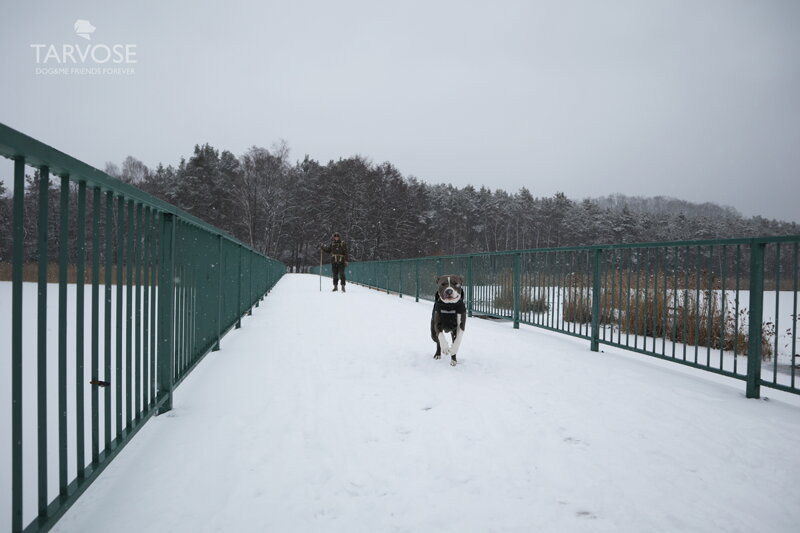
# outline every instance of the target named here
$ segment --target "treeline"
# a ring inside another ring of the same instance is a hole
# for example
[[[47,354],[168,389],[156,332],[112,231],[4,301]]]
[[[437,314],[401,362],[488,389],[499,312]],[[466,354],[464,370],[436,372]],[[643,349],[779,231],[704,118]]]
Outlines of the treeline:
[[[696,204],[670,198],[633,198],[622,195],[576,201],[560,193],[552,197],[535,197],[535,184],[512,193],[503,190],[424,183],[413,177],[403,175],[390,163],[374,164],[359,155],[322,164],[307,156],[301,161],[291,162],[285,142],[267,149],[254,146],[240,156],[205,144],[196,146],[191,157],[181,160],[177,167],[160,165],[152,170],[131,156],[120,165],[108,164],[105,172],[163,199],[220,228],[267,255],[299,268],[319,262],[319,243],[328,241],[333,231],[339,231],[349,243],[353,260],[372,260],[489,251],[600,244],[799,234],[799,225],[759,217],[745,218],[733,209],[712,204]],[[7,190],[0,188],[0,227],[8,229],[0,234],[0,255],[10,250],[11,202]],[[29,175],[27,196],[34,202],[38,178]],[[26,218],[26,236],[35,238],[35,217]]]

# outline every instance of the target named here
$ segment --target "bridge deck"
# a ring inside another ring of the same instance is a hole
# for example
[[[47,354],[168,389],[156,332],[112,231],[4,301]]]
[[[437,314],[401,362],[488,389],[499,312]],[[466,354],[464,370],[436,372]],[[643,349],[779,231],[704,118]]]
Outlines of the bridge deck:
[[[221,351],[210,354],[176,391],[174,411],[151,421],[56,526],[55,531],[83,532],[200,531],[631,531],[794,531],[800,521],[800,500],[795,496],[800,466],[800,405],[797,398],[770,391],[771,401],[744,399],[740,382],[619,351],[589,352],[588,342],[523,326],[518,332],[507,323],[469,320],[458,367],[432,359],[433,347],[428,331],[430,305],[350,285],[347,294],[331,293],[328,279],[320,293],[318,277],[288,274],[240,329],[224,338]]]

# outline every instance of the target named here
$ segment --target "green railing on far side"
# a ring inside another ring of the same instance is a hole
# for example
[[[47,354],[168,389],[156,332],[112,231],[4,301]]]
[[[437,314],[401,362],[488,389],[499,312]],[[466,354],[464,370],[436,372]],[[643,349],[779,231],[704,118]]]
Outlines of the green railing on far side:
[[[10,522],[10,531],[48,531],[152,415],[170,410],[173,390],[208,352],[219,349],[222,337],[267,294],[285,272],[285,265],[261,254],[197,218],[0,123],[0,155],[14,161],[13,227],[0,229],[13,232],[10,341],[11,403],[3,406],[11,412],[11,454],[11,483]],[[26,168],[34,169],[33,185],[26,196]],[[35,270],[36,283],[23,283],[23,273]],[[9,353],[8,339],[0,339],[0,353]],[[23,451],[36,457],[36,461],[23,461]],[[54,269],[58,283],[47,283]]]
[[[605,344],[746,381],[746,397],[759,398],[761,385],[799,394],[800,353],[798,342],[798,248],[800,236],[775,237],[543,249],[351,263],[347,269],[347,280],[392,293],[432,300],[435,288],[434,276],[448,273],[465,275],[466,300],[470,315],[512,320],[515,327],[526,324],[589,340],[593,352]],[[323,274],[330,276],[330,265],[324,265]]]

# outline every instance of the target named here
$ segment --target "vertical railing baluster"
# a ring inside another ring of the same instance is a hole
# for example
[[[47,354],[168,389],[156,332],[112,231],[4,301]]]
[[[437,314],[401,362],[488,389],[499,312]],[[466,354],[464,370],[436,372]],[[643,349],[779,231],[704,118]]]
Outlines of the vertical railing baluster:
[[[642,329],[642,349],[647,350],[648,325],[649,299],[650,264],[650,254],[651,250],[648,246],[646,249],[644,269],[644,289],[642,305],[643,311],[643,316],[641,321]]]
[[[242,269],[242,249],[241,245],[237,246],[238,254],[238,259],[237,292],[237,298],[236,313],[237,319],[235,328],[237,329],[241,328],[241,309],[242,305],[241,303]]]
[[[659,285],[659,249],[654,247],[653,252],[654,256],[652,273],[653,281],[653,295],[652,299],[653,303],[652,318],[652,329],[651,333],[652,339],[652,351],[656,353],[656,349],[658,334],[658,307],[659,301],[658,297]]]
[[[37,388],[38,440],[38,513],[40,518],[46,518],[48,501],[47,410],[47,323],[48,241],[49,183],[49,171],[48,167],[41,167],[39,179],[38,234],[38,301],[37,356]]]
[[[106,191],[106,211],[104,231],[105,242],[104,305],[104,378],[105,384],[111,384],[104,387],[104,424],[105,450],[110,450],[112,437],[111,428],[112,416],[111,387],[119,387],[119,383],[111,383],[112,369],[111,361],[112,347],[112,293],[114,238],[114,220],[113,191]]]
[[[778,379],[778,361],[779,349],[780,327],[780,291],[782,271],[781,270],[781,243],[778,242],[774,244],[776,249],[775,256],[775,270],[774,274],[775,286],[775,309],[774,320],[772,327],[774,332],[773,359],[773,383],[777,383]]]
[[[673,260],[672,264],[673,272],[673,301],[672,324],[672,348],[671,357],[676,358],[677,337],[678,317],[678,295],[679,291],[678,284],[678,274],[680,258],[679,247],[673,247]]]
[[[161,244],[159,226],[163,215],[154,210],[151,213],[150,227],[151,243],[150,265],[151,269],[150,278],[150,334],[149,338],[150,348],[150,357],[149,362],[150,368],[149,395],[151,402],[155,402],[157,398],[156,394],[157,380],[157,368],[158,364],[157,355],[157,347],[159,342],[158,323],[158,304],[159,280],[161,269]]]
[[[684,269],[684,281],[683,300],[681,304],[683,308],[683,352],[682,357],[683,361],[687,361],[687,348],[689,340],[688,317],[690,308],[689,305],[689,261],[690,249],[687,245],[684,252],[683,271]]]
[[[626,289],[627,293],[626,300],[626,312],[625,316],[626,330],[626,339],[625,343],[626,347],[630,345],[631,319],[631,295],[632,285],[631,278],[633,271],[633,250],[628,248],[627,275],[627,282]],[[637,278],[638,280],[638,273]]]
[[[59,470],[59,493],[62,497],[66,497],[68,481],[67,388],[67,304],[69,233],[70,176],[62,175],[60,181],[59,265],[58,348],[58,386]]]
[[[719,326],[720,330],[720,341],[719,366],[720,370],[724,370],[724,353],[727,337],[727,330],[726,319],[727,315],[728,301],[726,289],[727,285],[727,246],[723,244],[720,250],[721,288],[721,299],[720,322]]]
[[[707,350],[707,357],[705,365],[710,367],[712,345],[714,341],[713,330],[713,322],[712,322],[714,311],[715,293],[713,281],[713,255],[714,249],[713,245],[709,245],[708,250],[708,256],[706,259],[706,269],[708,274],[707,285],[707,311],[708,315],[706,327],[707,331],[706,338]]]
[[[184,278],[183,273],[183,266],[176,260],[175,269],[174,299],[173,328],[174,347],[173,351],[175,360],[174,365],[174,379],[179,381],[182,370],[183,341],[182,332],[182,299]],[[176,258],[181,255],[178,247],[176,245]]]
[[[520,323],[521,301],[521,285],[520,281],[521,267],[521,254],[518,253],[513,255],[512,272],[513,311],[513,329],[519,329]]]
[[[734,338],[736,339],[734,343],[734,373],[737,373],[738,365],[739,332],[740,320],[740,291],[742,259],[741,256],[741,245],[737,245],[736,250],[736,272],[735,295],[735,309]]]
[[[622,345],[623,319],[623,302],[624,286],[623,279],[625,271],[629,269],[625,265],[623,258],[624,250],[615,250],[614,254],[615,258],[616,267],[619,277],[619,291],[617,313],[617,343]]]
[[[581,286],[578,299],[578,309],[573,311],[573,315],[578,317],[580,334],[585,334],[591,338],[591,321],[590,292],[594,284],[593,278],[594,266],[594,250],[584,253],[584,261],[582,261],[582,273]],[[567,302],[563,300],[559,303],[563,306]],[[559,301],[555,299],[554,304],[557,305]]]
[[[567,252],[563,252],[559,254],[557,252],[557,258],[560,254],[561,258],[559,262],[557,286],[556,294],[559,301],[563,301],[564,297],[564,290],[567,261]],[[561,330],[565,330],[565,323],[563,313],[556,316],[556,329]]]
[[[75,369],[76,431],[77,478],[82,479],[85,475],[85,404],[84,400],[85,332],[85,274],[86,252],[86,182],[82,180],[78,183],[76,254],[76,307]]]
[[[419,302],[420,288],[420,259],[415,259],[415,302]]]
[[[253,265],[254,253],[250,252],[248,254],[249,258],[248,281],[249,292],[248,299],[248,308],[249,306],[248,315],[252,316],[253,305],[255,298],[253,283]]]
[[[151,353],[149,349],[151,332],[149,323],[150,315],[149,309],[150,299],[151,269],[152,269],[151,258],[151,237],[152,212],[149,207],[145,207],[143,214],[143,225],[142,232],[143,240],[142,244],[143,248],[143,256],[142,261],[143,265],[142,292],[143,290],[142,307],[142,386],[143,411],[149,414],[150,408],[149,379],[150,375],[149,370],[149,364]]]
[[[661,321],[662,329],[661,333],[662,339],[662,346],[661,355],[666,356],[666,343],[668,335],[668,301],[669,297],[668,292],[668,261],[669,249],[662,249],[663,264],[661,268],[663,271],[663,288],[662,303],[663,309],[659,319]]]
[[[116,326],[115,375],[115,422],[116,438],[121,440],[123,433],[123,391],[124,387],[123,380],[123,339],[124,317],[123,313],[125,256],[126,228],[125,200],[123,196],[118,196],[117,201],[116,276],[116,297],[115,306],[116,310],[115,319]]]
[[[639,304],[640,297],[641,259],[641,249],[636,249],[636,283],[634,305],[634,322],[633,326],[634,340],[634,349],[638,349],[638,343],[640,332],[641,317],[639,312],[641,308]]]
[[[798,356],[797,347],[797,336],[798,312],[798,251],[799,247],[797,241],[793,245],[793,281],[792,285],[793,299],[793,305],[791,335],[791,348],[790,357],[791,369],[791,380],[790,385],[793,390],[796,386],[796,370],[800,361],[796,360]]]
[[[159,415],[172,409],[172,395],[174,384],[174,339],[173,335],[175,300],[174,288],[175,246],[175,217],[170,213],[162,213],[160,223],[159,252],[158,295],[158,336],[159,340],[157,357],[158,361],[158,401],[164,400],[158,410]]]
[[[695,247],[695,274],[694,278],[695,286],[695,325],[694,348],[694,364],[698,363],[700,340],[700,330],[702,311],[700,296],[701,290],[701,278],[702,274],[701,269],[701,253],[702,247],[699,245]]]
[[[222,331],[222,308],[223,296],[222,281],[223,277],[222,266],[222,235],[216,235],[217,255],[215,265],[216,280],[217,284],[216,327],[216,340],[212,351],[216,351],[220,350]]]
[[[608,309],[607,316],[602,317],[607,321],[606,324],[610,327],[604,327],[603,332],[603,340],[606,340],[608,330],[610,329],[610,340],[612,343],[614,334],[613,329],[614,321],[613,314],[618,305],[616,301],[616,296],[617,272],[615,268],[615,250],[609,250],[603,264],[606,265],[607,270],[610,274],[611,280],[610,289],[610,293],[604,293],[604,301],[606,305],[603,306],[601,314],[606,315],[605,310]]]
[[[176,284],[178,295],[176,314],[178,324],[176,328],[175,339],[176,337],[178,362],[176,365],[176,380],[182,378],[188,359],[187,327],[188,323],[187,303],[188,271],[187,265],[181,264],[177,269],[179,282]],[[177,257],[183,257],[179,253]]]
[[[602,249],[598,247],[593,252],[593,272],[592,295],[591,339],[591,351],[598,352],[599,348],[600,307],[601,283],[601,269]]]
[[[398,293],[400,298],[402,298],[403,294],[403,266],[405,261],[401,260],[398,264],[399,273],[398,276]]]
[[[100,233],[100,219],[102,207],[101,187],[94,187],[92,198],[92,281],[91,344],[90,381],[96,383],[100,380],[99,361],[99,319],[100,295],[99,290],[101,246]],[[92,464],[96,465],[99,460],[99,393],[97,385],[93,385],[91,389],[91,450]]]
[[[12,462],[11,489],[12,493],[11,512],[11,528],[13,533],[20,533],[23,528],[23,406],[22,382],[23,376],[23,282],[25,207],[25,158],[17,157],[14,161],[13,226],[12,277],[12,392],[12,432],[11,436]]]
[[[135,372],[135,387],[134,412],[137,425],[141,417],[141,376],[141,359],[142,353],[141,348],[142,334],[141,319],[142,315],[141,311],[142,261],[142,241],[143,207],[141,203],[136,203],[136,215],[134,237],[134,244],[133,267],[135,275],[134,285],[135,289],[135,324],[134,328],[135,336],[135,350],[134,354]]]
[[[762,337],[763,303],[764,275],[764,261],[765,243],[756,241],[750,245],[750,301],[748,351],[747,383],[746,394],[747,398],[760,398],[761,365]]]
[[[125,388],[125,433],[130,428],[132,417],[132,379],[133,319],[133,274],[132,270],[133,240],[132,229],[134,222],[134,211],[133,200],[128,200],[125,204],[126,217],[125,224],[126,251],[124,261],[126,294],[125,299]]]

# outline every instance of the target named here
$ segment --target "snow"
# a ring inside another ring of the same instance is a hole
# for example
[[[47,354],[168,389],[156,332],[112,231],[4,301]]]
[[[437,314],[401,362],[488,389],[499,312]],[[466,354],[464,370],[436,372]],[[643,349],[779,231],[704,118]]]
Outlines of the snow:
[[[744,382],[606,347],[604,353],[592,353],[586,341],[525,326],[515,331],[509,323],[469,319],[457,367],[432,359],[434,347],[429,335],[430,303],[389,295],[350,284],[346,294],[329,292],[329,279],[320,293],[318,277],[296,274],[285,276],[261,305],[176,389],[173,411],[151,420],[53,529],[60,532],[363,531],[528,531],[563,532],[724,531],[795,532],[800,521],[800,496],[796,491],[800,465],[800,398],[762,388],[769,401],[744,399]]]

